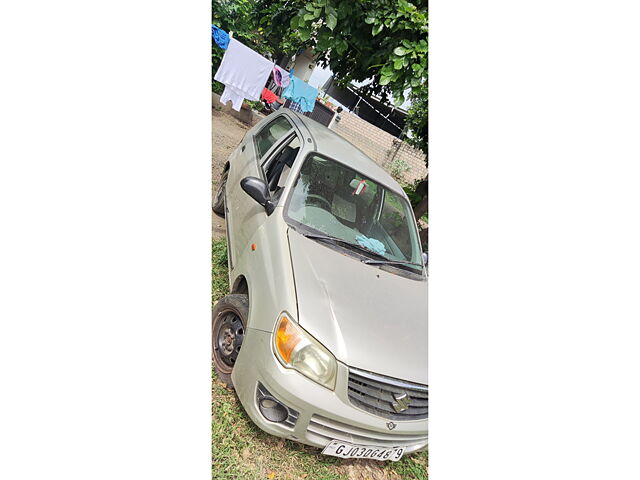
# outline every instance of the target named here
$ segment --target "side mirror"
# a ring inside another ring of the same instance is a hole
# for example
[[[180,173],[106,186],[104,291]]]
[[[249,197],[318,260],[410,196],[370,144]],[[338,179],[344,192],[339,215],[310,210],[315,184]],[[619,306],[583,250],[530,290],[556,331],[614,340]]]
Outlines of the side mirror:
[[[423,252],[422,255],[423,264],[426,266],[428,266],[428,254]]]
[[[265,208],[267,215],[271,215],[275,209],[275,205],[270,199],[269,187],[262,179],[254,177],[247,177],[242,179],[240,183],[243,190],[259,204]]]

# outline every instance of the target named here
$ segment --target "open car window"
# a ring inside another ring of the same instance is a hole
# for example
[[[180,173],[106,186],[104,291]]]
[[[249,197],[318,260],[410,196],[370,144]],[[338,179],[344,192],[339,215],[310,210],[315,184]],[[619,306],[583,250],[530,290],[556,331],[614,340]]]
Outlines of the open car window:
[[[279,191],[283,188],[286,181],[300,150],[301,144],[300,140],[296,134],[283,141],[282,147],[276,149],[264,165],[264,171],[266,180],[269,186],[269,189],[272,194]]]

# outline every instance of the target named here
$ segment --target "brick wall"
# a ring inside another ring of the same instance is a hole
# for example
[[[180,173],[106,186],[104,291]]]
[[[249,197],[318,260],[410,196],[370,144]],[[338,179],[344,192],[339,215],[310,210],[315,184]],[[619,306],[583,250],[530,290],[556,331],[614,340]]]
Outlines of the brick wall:
[[[425,155],[419,151],[385,131],[349,112],[341,112],[339,122],[334,121],[330,128],[360,149],[391,174],[403,185],[425,177],[427,172],[425,164]]]

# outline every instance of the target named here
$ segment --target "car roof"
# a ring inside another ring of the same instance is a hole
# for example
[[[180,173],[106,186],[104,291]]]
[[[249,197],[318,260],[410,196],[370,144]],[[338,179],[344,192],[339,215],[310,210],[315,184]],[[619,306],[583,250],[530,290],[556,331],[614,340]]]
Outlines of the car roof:
[[[391,177],[388,173],[366,154],[334,131],[308,117],[293,111],[286,109],[286,113],[295,118],[306,127],[315,143],[317,152],[339,161],[347,165],[375,181],[404,196],[406,196],[403,190],[396,180]]]

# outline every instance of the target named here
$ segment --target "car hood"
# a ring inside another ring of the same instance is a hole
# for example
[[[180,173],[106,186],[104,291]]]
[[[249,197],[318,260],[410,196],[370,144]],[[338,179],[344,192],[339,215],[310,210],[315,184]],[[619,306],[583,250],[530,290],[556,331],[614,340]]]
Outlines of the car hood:
[[[407,278],[364,263],[353,257],[289,229],[289,240],[295,280],[300,325],[331,351],[338,360],[349,366],[417,383],[427,384],[427,282]]]

